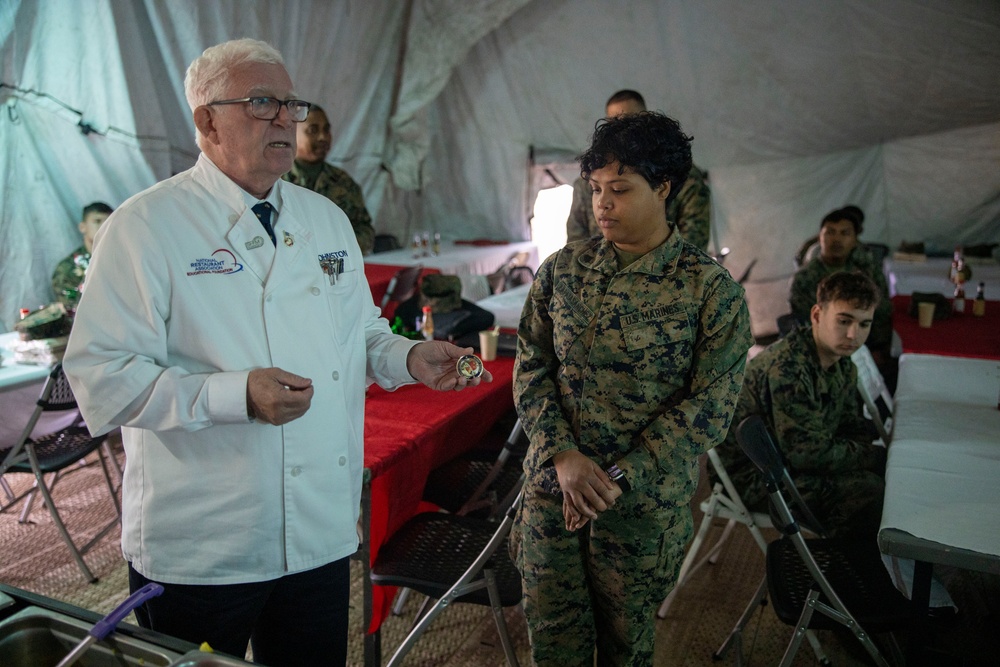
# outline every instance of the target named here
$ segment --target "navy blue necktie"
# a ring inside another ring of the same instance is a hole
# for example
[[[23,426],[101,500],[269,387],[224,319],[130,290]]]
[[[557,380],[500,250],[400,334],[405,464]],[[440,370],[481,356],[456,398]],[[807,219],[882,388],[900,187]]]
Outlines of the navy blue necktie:
[[[258,218],[271,239],[272,244],[276,246],[276,237],[271,222],[271,216],[273,209],[271,205],[267,202],[262,202],[253,206],[252,210]]]

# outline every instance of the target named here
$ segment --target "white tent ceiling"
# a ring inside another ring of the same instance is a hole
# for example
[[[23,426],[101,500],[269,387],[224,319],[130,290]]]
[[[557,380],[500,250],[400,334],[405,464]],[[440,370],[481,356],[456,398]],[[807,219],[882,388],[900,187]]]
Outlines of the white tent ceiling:
[[[330,161],[347,169],[363,187],[377,229],[405,237],[411,228],[437,229],[446,238],[527,238],[530,147],[574,153],[583,148],[610,92],[627,86],[642,91],[651,107],[677,117],[694,140],[695,161],[711,173],[715,242],[734,248],[728,264],[737,273],[756,257],[755,279],[782,285],[791,269],[790,256],[830,209],[852,202],[866,209],[865,239],[896,245],[902,240],[923,240],[943,249],[955,243],[1000,242],[1000,3],[990,0],[416,0],[0,0],[0,215],[0,329],[11,326],[19,308],[49,301],[48,278],[56,262],[79,244],[75,224],[82,206],[96,199],[117,205],[130,195],[194,163],[194,130],[182,91],[183,70],[206,46],[242,35],[268,40],[282,51],[300,95],[326,107],[336,132]],[[81,122],[96,130],[83,135]]]

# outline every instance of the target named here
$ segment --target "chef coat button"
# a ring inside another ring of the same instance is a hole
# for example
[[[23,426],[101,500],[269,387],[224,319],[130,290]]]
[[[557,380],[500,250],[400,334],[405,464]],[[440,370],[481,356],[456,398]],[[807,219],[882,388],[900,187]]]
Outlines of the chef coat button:
[[[332,378],[334,381],[338,381],[339,379],[339,372],[335,370],[335,371],[332,372]]]
[[[302,470],[300,466],[296,466],[292,468],[291,473],[292,477],[297,477],[301,474]]]
[[[318,296],[321,292],[319,288],[314,286],[310,290],[310,291],[314,296]]]
[[[338,462],[340,466],[345,466],[347,461],[346,457],[344,456],[340,456]]]
[[[268,295],[266,298],[267,303],[272,301],[272,295]]]

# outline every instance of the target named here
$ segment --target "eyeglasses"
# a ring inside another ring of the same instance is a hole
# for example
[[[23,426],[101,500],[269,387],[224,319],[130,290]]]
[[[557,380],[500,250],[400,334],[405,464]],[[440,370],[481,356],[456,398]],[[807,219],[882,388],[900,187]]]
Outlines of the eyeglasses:
[[[305,122],[311,104],[303,100],[294,99],[282,100],[272,97],[249,97],[239,99],[222,100],[208,103],[208,106],[233,104],[250,103],[251,114],[254,118],[271,121],[275,119],[279,114],[282,106],[286,106],[294,122]]]

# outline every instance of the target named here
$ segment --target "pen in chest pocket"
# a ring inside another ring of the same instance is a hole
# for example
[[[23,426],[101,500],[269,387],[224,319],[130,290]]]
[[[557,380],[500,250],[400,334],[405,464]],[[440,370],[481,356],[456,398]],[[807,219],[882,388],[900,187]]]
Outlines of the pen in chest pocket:
[[[331,286],[335,286],[339,277],[343,273],[344,267],[344,258],[328,258],[320,260],[320,265],[323,272],[327,275]]]

